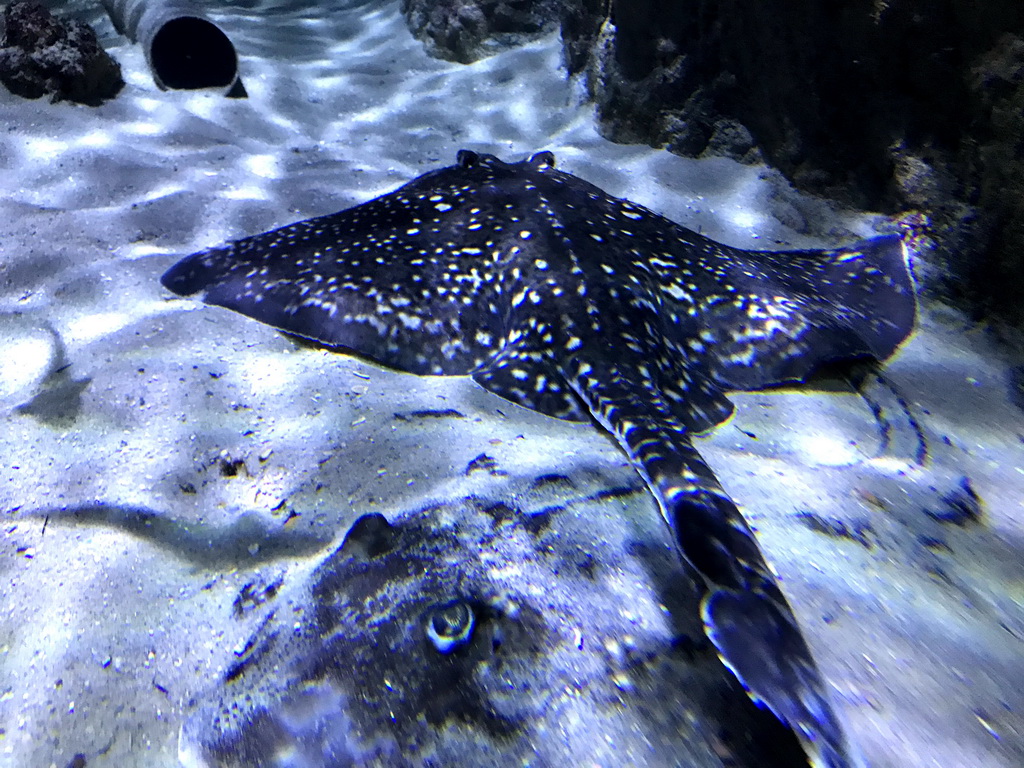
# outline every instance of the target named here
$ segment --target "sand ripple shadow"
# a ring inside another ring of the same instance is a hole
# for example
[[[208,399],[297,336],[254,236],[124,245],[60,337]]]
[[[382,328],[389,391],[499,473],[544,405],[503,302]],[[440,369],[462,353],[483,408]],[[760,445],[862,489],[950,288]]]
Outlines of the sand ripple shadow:
[[[100,503],[80,505],[22,513],[27,517],[45,518],[49,524],[102,526],[119,530],[170,552],[180,559],[202,568],[223,570],[235,567],[255,567],[278,559],[311,556],[328,546],[331,540],[298,530],[286,530],[281,526],[273,526],[256,513],[244,513],[229,525],[217,526],[201,523],[188,523],[172,518],[161,512],[143,507]]]

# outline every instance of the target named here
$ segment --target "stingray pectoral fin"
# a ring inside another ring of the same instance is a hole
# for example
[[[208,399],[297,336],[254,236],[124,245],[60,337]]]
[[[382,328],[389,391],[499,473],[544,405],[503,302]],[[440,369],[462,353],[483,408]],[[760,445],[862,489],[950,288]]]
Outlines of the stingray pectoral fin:
[[[235,245],[209,249],[188,256],[173,265],[160,277],[161,285],[180,296],[198,295],[205,303],[230,309],[279,329],[329,344],[342,343],[335,331],[342,323],[333,319],[338,310],[325,302],[321,305],[299,301],[300,286],[278,274],[279,264],[266,266],[254,262],[243,249]]]
[[[221,248],[210,249],[187,256],[167,270],[161,278],[163,286],[182,297],[197,294],[207,304],[224,307],[288,333],[301,336],[341,351],[351,351],[407,373],[465,375],[472,369],[476,352],[463,341],[457,309],[452,305],[437,306],[426,312],[403,294],[391,294],[367,281],[325,270],[323,275],[296,265],[286,256],[279,256],[263,244],[270,235],[264,234]]]
[[[199,295],[205,303],[230,309],[282,330],[329,344],[340,343],[333,331],[330,308],[296,304],[294,290],[284,281],[273,282],[254,280],[248,265],[236,259],[232,247],[212,249],[191,255],[176,263],[162,275],[161,282],[164,287],[181,296]]]
[[[726,250],[734,294],[709,299],[703,309],[704,322],[709,331],[704,361],[714,380],[729,389],[754,389],[792,381],[801,381],[823,363],[838,359],[867,355],[884,361],[909,337],[916,319],[916,300],[906,247],[897,235],[872,238],[841,249],[773,252]]]
[[[865,352],[880,360],[888,358],[910,334],[915,324],[917,303],[906,244],[899,235],[884,235],[855,243],[849,246],[823,251],[798,251],[773,254],[773,264],[778,270],[774,278],[793,294],[808,295],[819,319],[832,326],[846,331]]]
[[[815,768],[851,768],[859,764],[850,749],[830,704],[823,683],[805,642],[787,606],[782,606],[771,596],[753,591],[717,589],[704,596],[702,611],[706,632],[726,666],[732,671],[755,701],[760,702],[791,727],[803,743]]]
[[[873,315],[874,322],[867,337],[873,355],[880,360],[886,359],[909,337],[915,325],[917,316],[917,298],[911,266],[913,250],[901,236],[893,234],[865,240],[846,248],[831,252],[833,265],[852,258],[863,259],[871,279],[864,279],[863,283],[873,283],[867,287],[858,286],[851,294],[856,297],[852,302],[860,312]]]
[[[193,254],[177,262],[164,272],[160,279],[161,285],[179,296],[190,296],[205,290],[226,276],[230,263],[230,246],[226,248],[214,248]]]
[[[343,347],[397,368],[417,373],[432,373],[413,359],[398,359],[401,350],[398,344],[388,344],[389,332],[393,326],[371,312],[347,312],[332,301],[312,301],[297,294],[301,287],[285,280],[255,282],[243,264],[232,264],[230,249],[215,249],[187,257],[170,268],[161,278],[162,285],[180,295],[200,294],[204,303],[229,309],[283,331],[310,339],[334,347]]]

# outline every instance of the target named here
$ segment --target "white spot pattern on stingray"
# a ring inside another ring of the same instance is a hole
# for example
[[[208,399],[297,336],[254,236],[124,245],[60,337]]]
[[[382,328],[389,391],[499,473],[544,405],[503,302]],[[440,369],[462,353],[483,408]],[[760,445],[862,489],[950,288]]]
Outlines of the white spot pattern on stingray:
[[[186,257],[161,277],[164,285],[182,296],[201,292],[204,300],[334,347],[346,348],[411,374],[466,375],[500,396],[555,417],[592,418],[616,438],[650,489],[685,556],[709,585],[702,612],[706,630],[724,662],[750,692],[793,728],[817,764],[838,768],[855,764],[814,661],[748,525],[693,446],[689,436],[723,422],[733,410],[725,392],[802,380],[817,366],[832,359],[861,355],[885,359],[908,337],[916,317],[916,299],[902,241],[892,235],[833,250],[749,251],[724,246],[554,167],[554,156],[545,151],[517,164],[463,150],[456,165],[426,173],[391,193],[354,207]]]

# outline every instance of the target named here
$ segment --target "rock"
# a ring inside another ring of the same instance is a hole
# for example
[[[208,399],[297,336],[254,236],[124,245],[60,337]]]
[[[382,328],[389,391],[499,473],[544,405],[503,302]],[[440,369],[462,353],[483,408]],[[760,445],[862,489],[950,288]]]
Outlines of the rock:
[[[402,0],[402,10],[414,35],[425,43],[430,54],[438,58],[464,63],[469,63],[535,38],[555,28],[559,17],[562,0]]]
[[[1024,144],[1024,26],[1022,22],[1016,34],[1002,34],[992,47],[976,59],[970,69],[971,112],[976,124],[960,143],[957,163],[965,182],[963,195],[971,213],[977,213],[977,227],[991,237],[975,243],[973,267],[965,270],[972,300],[983,309],[1004,316],[1018,328],[1024,327],[1024,157],[1020,149]]]
[[[761,162],[761,156],[755,145],[754,140],[749,130],[740,122],[731,118],[723,118],[716,123],[701,156],[720,156],[729,157],[745,164],[750,164]]]
[[[95,32],[83,22],[73,19],[65,21],[55,17],[43,6],[32,0],[10,3],[4,10],[5,31],[0,41],[0,80],[12,93],[33,100],[49,93],[53,102],[67,100],[94,106],[114,97],[124,85],[119,64],[107,54],[99,44]]]

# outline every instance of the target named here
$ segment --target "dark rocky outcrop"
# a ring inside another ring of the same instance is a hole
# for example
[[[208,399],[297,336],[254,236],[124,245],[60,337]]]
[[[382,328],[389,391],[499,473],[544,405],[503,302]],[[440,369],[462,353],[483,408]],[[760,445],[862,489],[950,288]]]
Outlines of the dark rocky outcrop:
[[[989,248],[979,253],[974,289],[988,306],[1005,315],[1019,327],[1024,325],[1024,30],[1019,23],[1015,33],[1005,33],[992,47],[971,62],[969,73],[970,113],[972,124],[959,143],[955,168],[964,181],[964,195],[979,211],[979,224]]]
[[[4,10],[4,29],[0,41],[0,80],[13,94],[33,99],[49,94],[53,101],[67,100],[94,106],[115,96],[124,85],[119,64],[99,45],[95,32],[81,21],[56,19],[43,5],[30,1],[10,3]]]
[[[556,27],[564,0],[402,0],[402,10],[413,33],[425,43],[432,56],[462,63],[468,63],[492,54],[503,48],[520,44]]]

